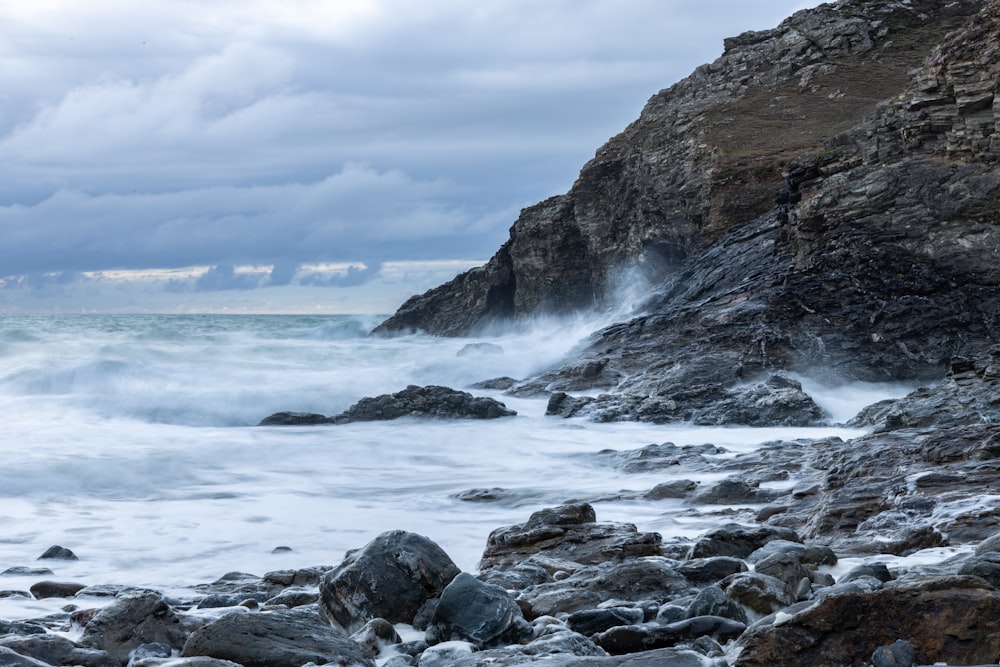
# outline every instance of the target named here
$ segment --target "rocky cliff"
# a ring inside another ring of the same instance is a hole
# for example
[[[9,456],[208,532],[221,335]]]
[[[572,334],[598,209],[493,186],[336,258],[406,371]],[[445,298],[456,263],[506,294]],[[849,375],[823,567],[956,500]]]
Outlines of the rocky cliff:
[[[774,30],[748,33],[726,41],[724,56],[651,99],[639,119],[598,151],[569,192],[524,210],[511,229],[511,238],[489,262],[424,295],[411,298],[378,331],[414,329],[442,335],[463,335],[493,320],[609,305],[624,269],[636,266],[658,287],[645,315],[601,331],[576,360],[525,385],[523,391],[609,388],[642,397],[667,395],[695,384],[734,385],[776,369],[829,372],[841,377],[875,380],[941,377],[954,356],[983,356],[1000,337],[1000,232],[997,203],[1000,199],[995,91],[998,63],[998,3],[973,0],[946,3],[846,0],[797,13]]]

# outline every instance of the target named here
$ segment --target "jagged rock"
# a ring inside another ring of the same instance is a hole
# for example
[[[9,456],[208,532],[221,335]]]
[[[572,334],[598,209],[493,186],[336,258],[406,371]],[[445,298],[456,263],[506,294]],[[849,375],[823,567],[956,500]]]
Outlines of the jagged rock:
[[[763,616],[777,612],[791,605],[796,602],[795,592],[783,581],[774,577],[754,572],[747,572],[730,576],[719,584],[728,596],[748,609]]]
[[[122,663],[126,662],[131,651],[143,643],[160,642],[179,649],[184,643],[186,637],[179,618],[160,594],[154,591],[137,589],[124,591],[110,604],[99,611],[85,626],[80,640],[83,645],[103,650]]]
[[[698,593],[688,606],[686,610],[686,618],[691,618],[703,616],[723,617],[746,624],[748,620],[745,611],[735,601],[728,597],[722,589],[717,586],[707,586]]]
[[[459,572],[458,567],[437,544],[423,536],[403,531],[392,531],[382,534],[360,549],[349,553],[343,562],[324,576],[320,585],[321,607],[332,620],[348,630],[355,631],[372,618],[382,618],[392,623],[412,623],[415,615],[430,599],[438,597]]]
[[[477,649],[517,642],[531,636],[531,629],[525,620],[519,607],[506,591],[484,583],[467,573],[460,573],[445,588],[437,605],[426,633],[426,640],[430,645],[454,640],[471,642]]]
[[[593,508],[586,502],[537,511],[525,523],[497,529],[491,532],[479,566],[479,570],[506,569],[536,554],[542,553],[548,557],[564,559],[581,564],[593,564],[630,557],[657,555],[662,538],[656,533],[639,533],[633,524],[597,523]]]
[[[697,482],[690,480],[674,480],[659,484],[644,494],[643,498],[647,500],[658,500],[671,498],[676,499],[684,498],[697,488]]]
[[[744,526],[737,524],[727,524],[702,535],[691,550],[691,558],[706,558],[716,556],[727,556],[737,558],[746,558],[755,551],[771,541],[780,539],[785,541],[802,542],[795,531],[785,528],[766,526]]]
[[[317,425],[334,423],[333,419],[324,415],[315,413],[293,412],[277,412],[261,420],[258,426],[283,426],[306,425]]]
[[[65,560],[78,560],[77,555],[69,549],[58,545],[53,545],[37,558],[40,560],[42,559]]]
[[[351,640],[344,631],[325,622],[314,609],[297,609],[284,611],[237,613],[228,614],[196,630],[185,643],[181,652],[182,657],[206,656],[231,661],[247,667],[299,667],[308,662],[333,665],[374,667],[374,663],[357,643]]]
[[[769,502],[783,494],[777,491],[760,489],[758,485],[736,478],[732,478],[718,482],[701,492],[695,495],[694,501],[703,504],[755,504]]]
[[[611,562],[581,569],[565,579],[535,586],[522,592],[517,600],[530,610],[529,618],[565,612],[569,613],[592,608],[603,602],[614,599],[637,600],[668,600],[686,594],[692,590],[689,581],[674,570],[667,559],[656,557],[628,559],[622,562]]]
[[[515,411],[508,409],[503,403],[487,397],[476,397],[468,393],[434,385],[422,387],[411,385],[399,392],[362,399],[345,411],[331,418],[338,424],[360,421],[370,421],[389,420],[407,416],[418,416],[446,418],[490,419],[517,415]]]
[[[901,638],[913,642],[919,664],[946,663],[972,665],[992,662],[1000,651],[1000,593],[976,577],[940,577],[902,585],[889,584],[874,592],[848,592],[824,597],[778,624],[755,626],[740,638],[741,651],[735,667],[778,667],[808,664],[863,664],[879,647],[889,645]]]

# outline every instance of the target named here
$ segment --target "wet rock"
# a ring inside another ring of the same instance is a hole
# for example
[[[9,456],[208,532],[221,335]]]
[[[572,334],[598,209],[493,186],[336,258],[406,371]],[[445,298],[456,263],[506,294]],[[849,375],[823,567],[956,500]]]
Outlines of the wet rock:
[[[687,618],[691,618],[703,616],[709,616],[726,618],[737,621],[745,625],[748,621],[746,613],[740,605],[726,595],[722,589],[716,586],[707,586],[700,591],[688,606],[685,613]]]
[[[475,650],[474,646],[468,642],[455,640],[441,643],[427,649],[421,655],[418,664],[422,667],[446,667],[457,664],[461,664],[464,658],[470,657]]]
[[[530,609],[530,617],[567,613],[596,607],[600,603],[614,599],[651,600],[668,600],[690,592],[691,586],[686,578],[676,572],[667,559],[651,557],[606,563],[598,566],[583,568],[567,578],[551,583],[538,585],[521,593],[517,600]]]
[[[344,631],[325,622],[314,609],[304,608],[284,611],[239,613],[229,614],[196,630],[184,644],[181,653],[182,657],[206,656],[231,661],[247,667],[298,667],[308,662],[347,666],[356,665],[374,667],[374,663],[359,645],[348,637]]]
[[[769,490],[762,490],[758,486],[736,478],[730,478],[716,483],[694,497],[694,501],[703,504],[746,504],[767,503],[780,496],[780,492]]]
[[[647,500],[676,499],[680,499],[686,497],[697,488],[698,484],[693,480],[675,480],[659,484],[644,494],[643,498]]]
[[[749,570],[746,564],[742,559],[725,556],[701,558],[693,559],[680,564],[674,569],[695,584],[714,584],[731,575]]]
[[[362,399],[345,411],[333,417],[334,423],[341,424],[362,421],[373,421],[390,420],[408,416],[416,416],[440,418],[489,419],[513,416],[518,413],[507,408],[503,403],[487,397],[477,397],[468,393],[440,386],[431,385],[422,387],[411,385],[399,392]]]
[[[42,625],[33,622],[15,621],[11,622],[0,619],[0,635],[22,635],[43,634],[47,632],[46,628]]]
[[[170,658],[173,653],[173,649],[169,645],[156,642],[139,645],[132,653],[129,663],[130,667],[135,662],[149,658]]]
[[[916,657],[919,664],[947,663],[968,665],[990,663],[1000,651],[1000,592],[974,577],[938,577],[904,585],[890,584],[875,592],[848,592],[824,597],[778,624],[752,627],[738,642],[742,648],[735,667],[778,667],[808,664],[860,664],[868,660],[878,648],[890,645],[900,638],[915,638]]]
[[[264,606],[284,606],[288,608],[293,608],[312,604],[318,602],[319,598],[319,594],[317,590],[297,587],[292,587],[283,591],[277,595],[269,598],[264,601]]]
[[[625,626],[613,628],[594,637],[595,642],[609,653],[613,655],[636,653],[653,649],[671,647],[683,642],[706,636],[725,642],[740,636],[746,629],[746,624],[729,619],[710,616],[700,616],[662,626]]]
[[[378,618],[370,621],[350,636],[350,639],[357,643],[370,657],[374,658],[379,656],[385,646],[401,643],[401,639],[394,626],[386,620]]]
[[[785,582],[770,576],[753,572],[748,572],[731,576],[720,583],[727,596],[756,613],[762,615],[767,615],[778,611],[796,602],[795,593]]]
[[[86,588],[85,584],[74,582],[62,582],[47,580],[34,583],[29,590],[36,599],[55,598],[69,598],[74,596],[80,591]]]
[[[508,376],[494,378],[477,382],[468,387],[472,389],[478,389],[500,391],[506,391],[515,386],[518,382],[517,380]]]
[[[853,568],[839,578],[838,583],[844,583],[865,577],[870,577],[884,583],[893,580],[894,577],[885,564],[880,562],[873,562],[871,563],[864,563]]]
[[[616,626],[637,624],[642,622],[645,616],[642,610],[633,608],[612,607],[612,608],[582,610],[570,614],[566,621],[567,627],[574,632],[587,636],[604,631]]]
[[[992,552],[1000,552],[1000,533],[997,533],[985,539],[977,546],[975,552],[977,555],[981,555]]]
[[[156,642],[166,644],[174,648],[181,648],[185,639],[185,633],[178,617],[159,593],[148,590],[130,590],[122,593],[110,604],[99,611],[85,626],[81,638],[81,644],[106,651],[113,657],[123,663],[127,661],[130,652],[142,644]]]
[[[660,535],[656,533],[639,533],[633,524],[597,523],[593,507],[586,503],[578,503],[539,511],[531,515],[526,523],[497,529],[491,532],[479,566],[479,570],[506,569],[536,554],[567,560],[582,564],[593,564],[626,558],[659,554]]]
[[[315,425],[328,424],[335,423],[333,419],[322,414],[301,412],[291,412],[283,411],[272,414],[259,422],[258,426],[282,426]]]
[[[821,565],[834,565],[839,561],[833,550],[827,546],[814,544],[805,544],[784,540],[772,540],[749,555],[746,559],[749,563],[756,563],[774,554],[789,554],[795,556],[802,564]]]
[[[826,417],[825,412],[803,391],[800,383],[780,375],[772,375],[765,381],[750,387],[730,391],[727,397],[695,412],[692,423],[700,425],[740,424],[750,426],[808,426],[822,423]]]
[[[175,658],[157,658],[149,657],[129,663],[128,667],[244,667],[231,661],[205,657]]]
[[[756,563],[754,570],[758,574],[772,577],[784,583],[789,591],[795,591],[803,579],[810,582],[813,578],[814,571],[804,566],[799,558],[791,553],[774,553],[763,558]]]
[[[964,575],[976,576],[985,580],[995,587],[1000,589],[1000,553],[994,551],[990,551],[970,558],[961,565],[958,571],[959,574]]]
[[[693,547],[691,553],[691,558],[704,558],[716,556],[727,556],[737,558],[745,558],[772,540],[781,540],[797,542],[802,542],[797,534],[792,529],[770,526],[744,526],[737,524],[727,524],[719,528],[711,531],[702,536]]]
[[[12,636],[0,637],[0,647],[11,649],[21,655],[30,657],[52,665],[79,665],[83,667],[119,667],[120,663],[104,651],[84,647],[64,637],[53,634],[37,634],[28,636]],[[0,664],[7,665],[2,656],[0,656]]]
[[[913,647],[909,642],[902,640],[898,640],[889,645],[880,647],[873,652],[871,659],[872,667],[913,667],[916,663],[916,652]]]
[[[38,557],[39,560],[43,559],[66,560],[79,560],[76,554],[69,549],[58,545],[55,545],[50,547],[42,554]]]
[[[445,588],[437,605],[426,634],[426,641],[432,645],[447,641],[467,641],[479,649],[486,647],[518,642],[530,636],[531,630],[518,606],[506,591],[484,583],[467,573],[459,573]]]
[[[380,535],[367,545],[349,554],[342,563],[324,576],[320,586],[321,607],[333,621],[350,630],[356,630],[372,618],[382,618],[392,623],[411,623],[418,612],[430,599],[438,597],[459,572],[458,567],[437,544],[425,537],[403,531],[391,531]]]

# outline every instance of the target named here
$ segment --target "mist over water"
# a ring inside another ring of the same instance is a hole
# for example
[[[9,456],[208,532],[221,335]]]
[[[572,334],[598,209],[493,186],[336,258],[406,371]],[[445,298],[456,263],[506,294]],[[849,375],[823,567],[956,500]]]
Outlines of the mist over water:
[[[49,565],[60,580],[141,585],[167,589],[208,582],[233,569],[261,575],[270,570],[338,563],[346,550],[361,546],[384,530],[404,529],[422,533],[439,543],[463,569],[474,570],[490,530],[525,520],[532,511],[575,499],[594,501],[599,520],[628,521],[670,536],[696,536],[720,520],[676,500],[620,500],[622,489],[640,493],[672,478],[668,471],[628,473],[611,468],[597,451],[636,449],[652,443],[716,444],[736,453],[776,439],[856,436],[861,432],[837,427],[802,429],[703,428],[629,423],[603,424],[544,417],[545,400],[494,396],[519,412],[519,417],[482,422],[403,419],[394,422],[287,428],[253,426],[280,409],[336,414],[363,397],[397,391],[410,384],[440,384],[459,388],[496,376],[526,377],[561,359],[602,323],[588,318],[538,321],[531,327],[483,339],[440,339],[417,335],[389,339],[366,336],[379,318],[339,316],[41,316],[0,318],[0,446],[4,455],[0,473],[0,567]],[[854,387],[831,393],[817,385],[815,398],[839,420],[850,409],[843,395],[870,402],[906,392],[904,388]],[[0,599],[0,618],[36,617],[57,602]],[[73,549],[80,561],[35,563],[37,556],[54,543]],[[503,488],[498,502],[467,502],[454,497],[465,490]],[[466,344],[484,341],[502,346],[504,354],[457,355]],[[1,588],[26,590],[37,578],[3,577]],[[278,545],[292,548],[289,553],[271,553]]]

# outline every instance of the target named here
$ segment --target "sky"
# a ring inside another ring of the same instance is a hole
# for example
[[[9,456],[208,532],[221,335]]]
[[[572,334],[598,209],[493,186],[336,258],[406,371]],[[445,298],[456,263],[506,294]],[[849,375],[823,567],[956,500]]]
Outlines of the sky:
[[[773,27],[796,10],[820,3],[797,0],[248,0],[0,0],[0,313],[89,312],[225,312],[390,313],[406,299],[487,260],[503,242],[520,209],[567,189],[598,147],[637,117],[647,98],[721,55],[723,37]]]

